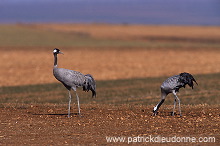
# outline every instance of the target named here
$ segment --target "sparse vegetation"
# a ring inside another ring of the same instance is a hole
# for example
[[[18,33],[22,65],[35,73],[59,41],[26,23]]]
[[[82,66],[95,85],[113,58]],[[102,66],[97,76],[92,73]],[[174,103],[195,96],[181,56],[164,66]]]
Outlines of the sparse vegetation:
[[[164,48],[208,48],[220,48],[220,28],[216,27],[178,26],[155,26],[133,25],[119,25],[97,24],[53,24],[28,24],[6,25],[0,24],[0,30],[1,34],[0,37],[0,47],[8,47],[49,47],[53,46],[62,47],[106,47],[110,48],[115,47],[130,47]]]
[[[115,105],[124,104],[134,104],[149,105],[157,103],[160,99],[160,86],[162,82],[167,78],[165,77],[156,77],[154,78],[141,78],[113,80],[101,81],[97,81],[97,98],[92,99],[90,94],[85,94],[81,89],[77,90],[79,94],[81,103],[85,104],[89,103],[102,104],[117,104]],[[0,95],[1,97],[0,102],[3,103],[58,103],[67,103],[68,99],[68,96],[63,86],[58,83],[53,83],[49,84],[29,85],[20,86],[4,87],[0,88],[1,92]],[[181,90],[181,100],[182,104],[188,104],[192,105],[199,104],[220,104],[219,98],[220,92],[220,81],[218,80],[220,77],[220,73],[216,74],[200,75],[195,75],[195,78],[198,80],[199,86],[195,86],[195,90],[190,90],[192,89],[186,86],[187,90]],[[165,103],[166,104],[173,104],[173,98],[170,94]]]

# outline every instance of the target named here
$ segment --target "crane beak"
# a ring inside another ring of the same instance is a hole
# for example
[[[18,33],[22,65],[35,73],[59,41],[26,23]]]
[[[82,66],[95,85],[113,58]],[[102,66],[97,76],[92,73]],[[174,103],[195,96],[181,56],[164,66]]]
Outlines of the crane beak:
[[[59,54],[63,54],[64,56],[64,53],[63,52],[59,52]]]

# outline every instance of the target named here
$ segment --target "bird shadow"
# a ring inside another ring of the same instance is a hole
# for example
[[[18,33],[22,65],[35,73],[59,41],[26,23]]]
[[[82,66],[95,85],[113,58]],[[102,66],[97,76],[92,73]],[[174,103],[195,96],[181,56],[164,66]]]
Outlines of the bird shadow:
[[[173,112],[166,112],[160,111],[162,112],[158,112],[156,116],[163,117],[175,117],[180,118],[183,117],[179,115],[181,114],[174,113],[174,114],[173,116]],[[151,115],[154,116],[156,115]]]
[[[68,116],[68,115],[66,112],[65,114],[61,113],[50,113],[46,114],[42,113],[34,113],[31,115],[43,115],[56,116]],[[79,116],[79,113],[71,113],[70,116],[72,115],[75,116]]]

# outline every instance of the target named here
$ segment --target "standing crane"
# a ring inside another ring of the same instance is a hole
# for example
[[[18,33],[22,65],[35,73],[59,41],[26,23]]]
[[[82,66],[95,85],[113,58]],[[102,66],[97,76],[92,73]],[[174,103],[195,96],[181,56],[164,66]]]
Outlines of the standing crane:
[[[92,92],[92,97],[96,96],[96,84],[94,78],[93,79],[92,75],[88,74],[85,75],[77,71],[75,71],[67,69],[62,68],[58,68],[57,62],[57,54],[63,54],[59,49],[55,48],[53,51],[54,57],[54,62],[53,73],[54,77],[64,85],[68,91],[69,95],[69,100],[68,113],[68,117],[70,117],[70,113],[71,97],[72,99],[70,91],[72,89],[74,92],[75,90],[78,106],[79,117],[80,115],[81,117],[80,108],[79,98],[76,91],[77,87],[83,87],[83,91],[89,92],[87,91],[91,90]]]
[[[193,90],[194,83],[192,82],[195,82],[198,86],[198,84],[192,75],[188,73],[184,72],[185,73],[180,73],[179,75],[175,75],[170,77],[162,83],[161,88],[161,101],[154,107],[153,111],[153,115],[157,115],[158,112],[157,112],[165,100],[166,96],[170,93],[173,93],[174,97],[174,106],[172,114],[172,116],[174,116],[174,112],[176,105],[176,100],[178,100],[179,107],[179,111],[180,115],[181,116],[180,100],[177,95],[177,92],[179,92],[179,89],[186,86],[188,84]]]

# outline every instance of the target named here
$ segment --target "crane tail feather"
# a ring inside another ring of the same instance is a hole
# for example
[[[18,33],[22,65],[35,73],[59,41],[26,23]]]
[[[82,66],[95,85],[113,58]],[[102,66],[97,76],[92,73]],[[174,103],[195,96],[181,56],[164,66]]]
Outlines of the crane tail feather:
[[[184,88],[187,83],[193,90],[194,85],[194,81],[198,86],[198,84],[192,75],[188,73],[184,72],[185,73],[180,73],[179,83],[180,82],[184,84]]]
[[[87,91],[91,90],[92,92],[92,97],[96,97],[96,84],[94,78],[91,76],[93,75],[87,74],[85,76],[86,79],[84,84],[83,85],[83,91],[89,92]]]

